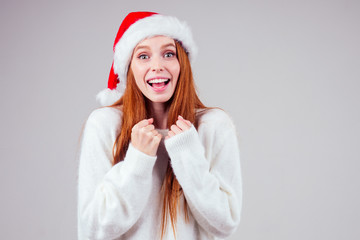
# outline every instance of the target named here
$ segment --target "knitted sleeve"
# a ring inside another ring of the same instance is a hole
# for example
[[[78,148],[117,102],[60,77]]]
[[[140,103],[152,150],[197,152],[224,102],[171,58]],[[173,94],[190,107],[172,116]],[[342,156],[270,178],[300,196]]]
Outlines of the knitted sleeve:
[[[240,221],[240,216],[242,196],[242,187],[240,163],[238,145],[235,128],[227,115],[218,109],[199,127],[199,134],[193,125],[191,129],[166,140],[165,144],[170,157],[173,170],[183,190],[186,199],[192,214],[197,222],[204,230],[213,235],[220,238],[225,238],[235,231]]]
[[[93,112],[89,117],[84,130],[80,156],[78,187],[78,231],[79,239],[99,239],[103,240],[116,238],[120,236],[130,229],[136,222],[140,216],[144,208],[149,197],[152,183],[151,179],[152,171],[156,158],[147,155],[137,150],[130,143],[125,159],[116,165],[112,166],[111,162],[113,145],[116,137],[116,126],[119,116],[115,116],[110,110],[98,109]]]

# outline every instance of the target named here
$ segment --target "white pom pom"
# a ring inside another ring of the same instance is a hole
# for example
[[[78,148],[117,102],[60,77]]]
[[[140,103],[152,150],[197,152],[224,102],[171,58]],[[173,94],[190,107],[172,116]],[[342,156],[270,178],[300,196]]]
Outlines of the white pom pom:
[[[111,90],[107,88],[99,92],[96,96],[97,101],[99,102],[101,106],[107,106],[111,105],[121,98],[121,97],[123,94],[123,92],[119,92],[121,91],[114,89],[115,90]]]

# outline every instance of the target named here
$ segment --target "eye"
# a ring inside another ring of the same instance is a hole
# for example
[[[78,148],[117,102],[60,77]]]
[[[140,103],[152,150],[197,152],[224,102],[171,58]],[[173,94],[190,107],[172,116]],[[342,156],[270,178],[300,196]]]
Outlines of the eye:
[[[137,57],[140,59],[148,59],[149,57],[149,56],[145,54],[141,54]]]
[[[169,52],[165,53],[164,57],[166,58],[170,58],[175,56],[175,53],[173,52]]]

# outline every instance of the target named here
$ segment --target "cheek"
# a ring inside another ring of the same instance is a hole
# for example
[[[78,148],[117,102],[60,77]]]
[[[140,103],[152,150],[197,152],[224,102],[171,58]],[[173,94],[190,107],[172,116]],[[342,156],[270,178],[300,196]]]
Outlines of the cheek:
[[[180,66],[178,62],[176,63],[174,63],[171,67],[171,72],[174,78],[174,79],[178,80],[179,75],[180,71]]]
[[[131,69],[133,73],[136,83],[138,84],[142,82],[144,78],[145,73],[144,69],[140,66],[136,64],[132,65],[131,64]]]

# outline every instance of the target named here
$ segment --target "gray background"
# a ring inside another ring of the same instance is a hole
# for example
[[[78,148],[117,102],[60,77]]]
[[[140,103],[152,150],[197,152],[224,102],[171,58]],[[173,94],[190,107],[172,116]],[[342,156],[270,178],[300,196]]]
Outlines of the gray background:
[[[97,107],[94,95],[105,87],[112,59],[112,45],[119,25],[126,13],[136,10],[151,10],[174,16],[187,21],[192,28],[200,51],[194,70],[200,96],[208,106],[220,106],[229,112],[237,126],[241,147],[244,194],[242,221],[238,230],[231,239],[274,239],[278,240],[293,239],[360,239],[360,186],[359,169],[360,99],[359,94],[360,66],[359,62],[360,50],[360,1],[337,0],[297,1],[180,1],[10,1],[1,1],[0,13],[1,39],[0,49],[1,105],[0,146],[1,155],[0,178],[0,217],[1,239],[76,239],[76,193],[77,163],[76,154],[82,125],[90,112]]]

